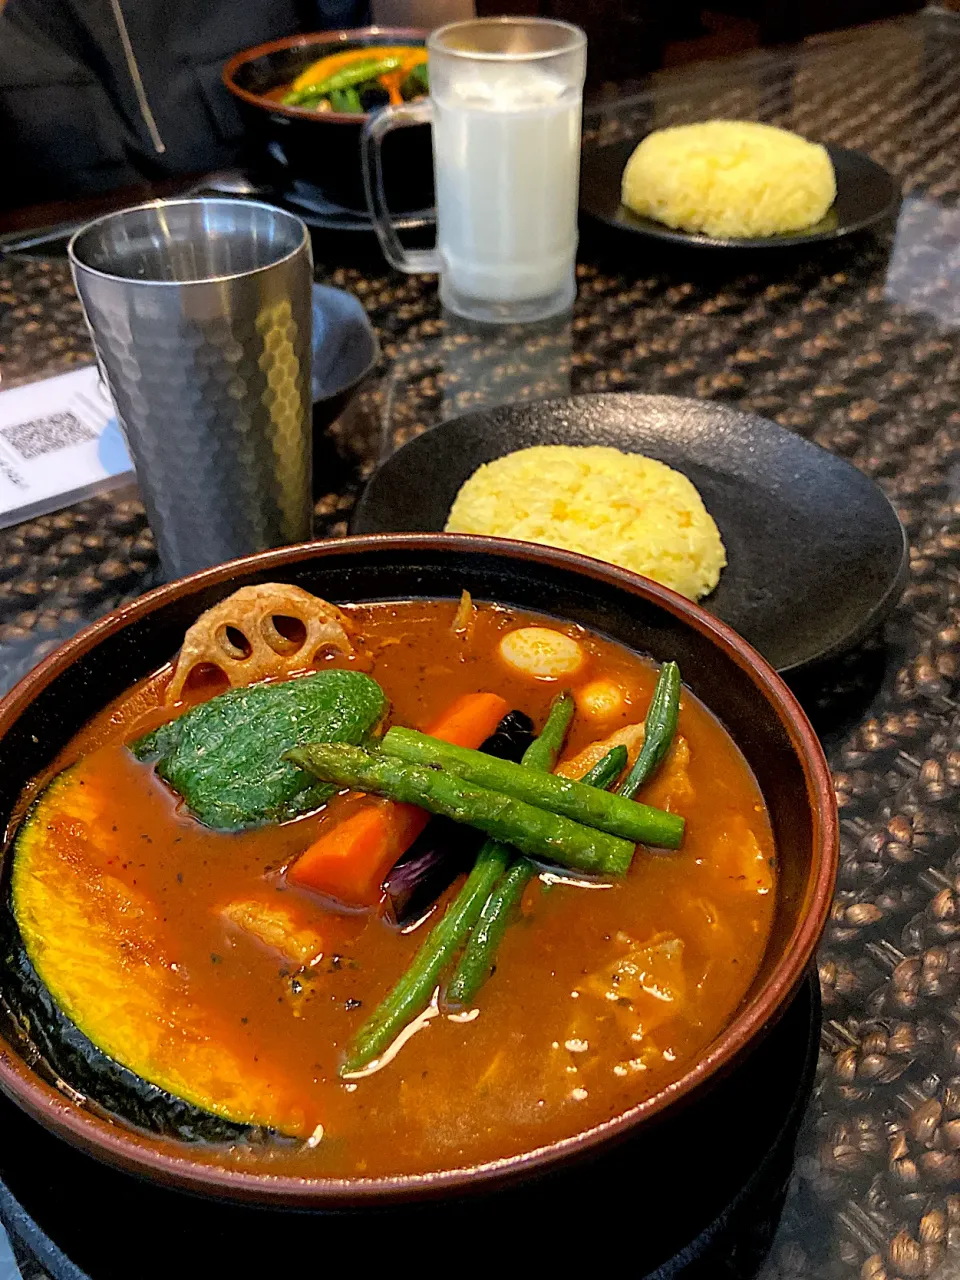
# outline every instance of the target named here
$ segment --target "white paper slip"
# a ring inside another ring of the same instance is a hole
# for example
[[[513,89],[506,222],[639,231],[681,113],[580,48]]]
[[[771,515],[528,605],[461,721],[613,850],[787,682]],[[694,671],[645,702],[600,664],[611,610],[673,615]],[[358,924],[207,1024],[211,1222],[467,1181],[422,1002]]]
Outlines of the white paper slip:
[[[102,387],[97,367],[92,366],[0,393],[0,529],[59,509],[132,476],[133,468],[108,392]]]

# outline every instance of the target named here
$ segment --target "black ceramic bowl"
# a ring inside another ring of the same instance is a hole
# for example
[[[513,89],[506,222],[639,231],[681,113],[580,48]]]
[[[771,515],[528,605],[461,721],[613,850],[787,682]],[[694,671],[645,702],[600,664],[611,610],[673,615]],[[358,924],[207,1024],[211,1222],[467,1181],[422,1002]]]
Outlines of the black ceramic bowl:
[[[419,29],[371,27],[288,37],[238,53],[224,65],[223,82],[236,99],[245,125],[249,164],[270,179],[280,192],[305,188],[337,208],[362,212],[366,210],[360,155],[360,137],[367,115],[315,111],[282,105],[277,94],[312,63],[329,54],[359,48],[404,44],[424,45],[427,33]],[[429,125],[396,129],[383,142],[382,156],[385,188],[390,209],[400,213],[429,209],[434,203],[431,135]]]
[[[802,983],[829,910],[837,862],[838,828],[832,782],[820,746],[801,708],[771,667],[725,624],[666,588],[628,572],[571,553],[509,541],[452,535],[429,534],[351,538],[269,551],[169,584],[106,616],[50,655],[0,703],[0,820],[10,832],[24,786],[45,768],[83,724],[136,681],[170,660],[197,616],[241,586],[280,580],[293,583],[335,602],[457,596],[465,588],[476,598],[546,613],[584,625],[658,659],[677,659],[687,684],[727,726],[756,775],[768,805],[780,859],[777,907],[770,943],[751,989],[729,1025],[677,1080],[627,1112],[578,1135],[512,1158],[430,1174],[372,1178],[294,1178],[215,1164],[209,1149],[134,1129],[104,1115],[49,1071],[34,1048],[3,1023],[0,997],[0,1088],[46,1128],[114,1166],[205,1195],[285,1208],[376,1209],[429,1198],[452,1202],[500,1187],[514,1188],[637,1143],[702,1099],[734,1065],[752,1053],[785,1011]]]

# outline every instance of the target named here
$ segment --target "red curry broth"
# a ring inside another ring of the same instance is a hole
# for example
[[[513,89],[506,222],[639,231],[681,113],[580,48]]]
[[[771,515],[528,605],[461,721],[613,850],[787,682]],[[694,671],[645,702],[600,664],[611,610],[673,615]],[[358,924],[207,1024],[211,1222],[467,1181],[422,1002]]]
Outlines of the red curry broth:
[[[336,1071],[351,1037],[402,973],[458,882],[425,922],[403,933],[374,914],[350,913],[286,883],[282,869],[315,839],[322,825],[343,813],[342,797],[319,813],[278,826],[231,834],[212,832],[184,815],[150,766],[137,763],[122,745],[168,717],[160,702],[169,671],[144,682],[90,723],[56,762],[58,769],[79,758],[85,782],[107,800],[110,816],[98,850],[110,872],[158,905],[165,942],[194,1008],[209,1010],[212,1033],[257,1076],[272,1073],[278,1090],[301,1106],[308,1129],[316,1118],[324,1135],[314,1148],[226,1154],[217,1158],[268,1161],[273,1171],[350,1176],[427,1172],[505,1157],[560,1139],[616,1116],[681,1075],[730,1020],[758,970],[774,913],[774,845],[758,784],[726,731],[688,691],[684,691],[678,730],[689,746],[688,762],[676,750],[638,798],[685,815],[687,836],[678,854],[638,852],[626,881],[605,889],[532,881],[499,952],[496,970],[467,1014],[430,1016],[388,1065],[368,1077],[344,1083]],[[347,608],[364,638],[357,659],[330,658],[330,665],[358,664],[378,680],[392,704],[392,722],[423,727],[462,693],[493,689],[541,725],[557,683],[517,676],[496,656],[502,633],[535,620],[575,635],[590,656],[575,684],[606,676],[628,694],[624,709],[604,720],[575,717],[565,756],[644,716],[657,668],[609,640],[573,627],[495,606],[481,606],[469,640],[453,633],[454,603],[416,601]],[[249,899],[278,902],[322,942],[323,960],[301,972],[223,917],[225,906]]]

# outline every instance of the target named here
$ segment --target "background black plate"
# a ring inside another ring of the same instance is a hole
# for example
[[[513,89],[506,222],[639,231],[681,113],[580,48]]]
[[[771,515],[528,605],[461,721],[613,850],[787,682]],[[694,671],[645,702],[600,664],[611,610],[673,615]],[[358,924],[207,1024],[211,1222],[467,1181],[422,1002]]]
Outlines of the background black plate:
[[[312,286],[312,393],[315,402],[341,396],[357,385],[376,363],[379,357],[379,344],[363,305],[352,293],[315,282]]]
[[[537,444],[604,445],[657,458],[687,475],[699,490],[724,539],[729,561],[716,590],[701,603],[751,642],[778,670],[785,672],[837,654],[868,634],[897,602],[907,569],[907,540],[895,512],[877,485],[852,465],[766,419],[715,402],[628,393],[610,393],[503,406],[440,424],[400,448],[372,477],[354,512],[351,533],[442,531],[458,488],[482,464],[517,449]]]
[[[676,230],[656,221],[635,214],[621,204],[621,183],[623,170],[640,139],[635,139],[604,146],[585,147],[582,158],[580,206],[582,210],[611,227],[679,245],[702,248],[758,249],[781,248],[835,239],[870,226],[893,213],[899,203],[900,195],[896,182],[886,170],[861,152],[826,144],[836,172],[837,198],[824,219],[804,231],[751,239],[723,238]]]

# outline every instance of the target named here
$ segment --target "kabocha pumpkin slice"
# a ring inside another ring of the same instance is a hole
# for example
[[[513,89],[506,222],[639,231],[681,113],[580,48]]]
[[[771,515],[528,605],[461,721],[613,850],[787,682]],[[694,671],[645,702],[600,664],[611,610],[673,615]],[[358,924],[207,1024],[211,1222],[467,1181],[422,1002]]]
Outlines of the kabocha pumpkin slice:
[[[262,1057],[258,1068],[234,1055],[216,1009],[198,1006],[165,935],[161,912],[148,896],[110,875],[108,804],[83,762],[57,777],[39,798],[15,841],[9,897],[0,913],[0,961],[5,972],[4,993],[22,1032],[58,1076],[99,1105],[141,1127],[185,1139],[236,1143],[266,1129],[302,1138],[314,1131],[320,1117],[307,1117],[288,1094],[282,1068]]]
[[[321,652],[332,649],[348,655],[354,651],[348,633],[350,624],[345,614],[333,605],[292,584],[269,583],[241,588],[201,615],[187,631],[165,697],[168,704],[178,702],[190,677],[198,667],[215,667],[223,673],[232,687],[249,686],[259,681],[311,669]]]
[[[270,821],[284,821],[322,805],[336,789],[281,758],[287,750],[315,741],[363,744],[386,715],[388,704],[378,684],[363,673],[334,669],[285,681],[230,690],[190,710],[133,743],[131,749],[139,760],[155,759],[158,774],[182,797],[189,809],[204,824],[217,830],[233,830]]]

